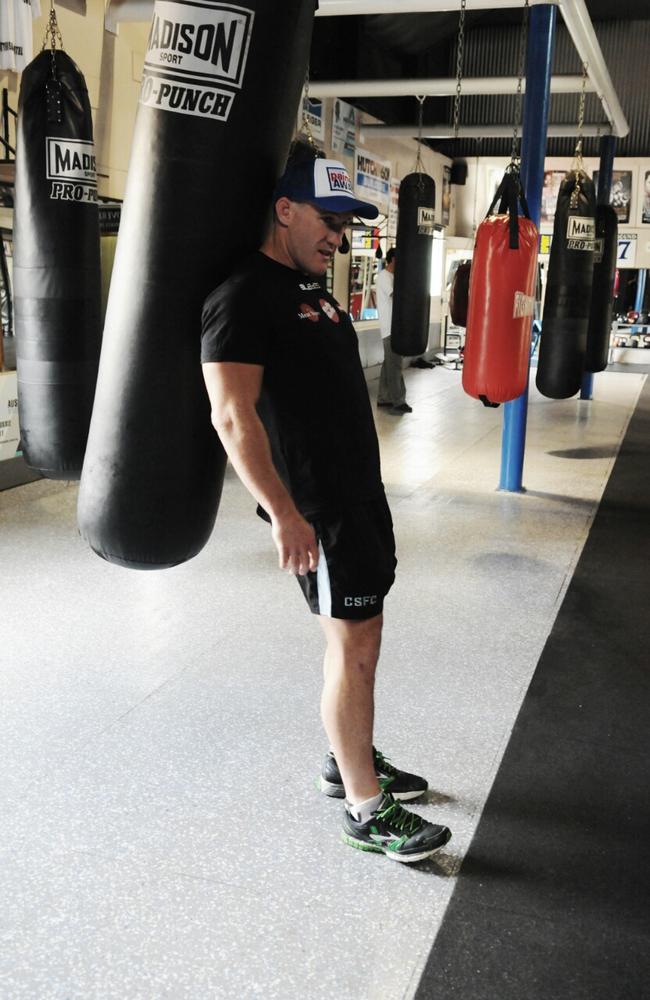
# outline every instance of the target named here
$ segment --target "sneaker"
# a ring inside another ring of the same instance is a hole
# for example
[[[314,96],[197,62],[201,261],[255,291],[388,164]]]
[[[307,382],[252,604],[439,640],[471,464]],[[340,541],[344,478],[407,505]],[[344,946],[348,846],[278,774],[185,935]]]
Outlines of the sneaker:
[[[428,782],[422,777],[402,771],[393,766],[380,752],[373,748],[373,754],[376,772],[381,789],[388,792],[397,800],[411,800],[420,797],[428,788]],[[323,763],[319,780],[319,787],[322,792],[330,797],[345,798],[345,791],[339,769],[333,753],[329,751]]]
[[[399,415],[413,412],[412,408],[407,402],[391,407],[389,411],[390,414]]]
[[[420,861],[428,857],[447,843],[451,837],[451,831],[446,827],[434,824],[407,810],[387,792],[380,805],[367,822],[363,823],[355,819],[346,807],[344,812],[342,840],[349,845],[362,850],[384,853],[393,860],[409,863]]]

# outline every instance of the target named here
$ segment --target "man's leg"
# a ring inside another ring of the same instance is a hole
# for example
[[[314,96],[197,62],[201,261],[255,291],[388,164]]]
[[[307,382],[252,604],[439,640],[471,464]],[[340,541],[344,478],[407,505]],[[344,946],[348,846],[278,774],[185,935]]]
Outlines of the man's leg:
[[[385,357],[388,370],[388,382],[390,399],[394,407],[400,406],[406,402],[406,391],[402,368],[402,357],[391,350],[389,337],[383,342],[387,345]]]
[[[320,616],[319,620],[326,636],[327,646],[324,661],[324,683],[321,704],[321,713],[325,729],[338,764],[348,801],[356,804],[379,794],[380,789],[373,759],[374,688],[376,667],[380,649],[383,615],[362,621],[353,621]]]
[[[378,403],[393,405],[393,400],[391,394],[391,389],[389,381],[389,366],[388,356],[390,353],[390,338],[387,337],[382,339],[382,343],[384,354],[384,359],[381,367],[380,374],[378,392]]]

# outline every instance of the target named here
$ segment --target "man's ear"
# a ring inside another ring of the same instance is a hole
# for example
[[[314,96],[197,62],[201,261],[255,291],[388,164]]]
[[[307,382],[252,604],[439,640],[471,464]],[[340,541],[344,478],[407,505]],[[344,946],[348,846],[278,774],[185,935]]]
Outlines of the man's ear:
[[[275,217],[278,224],[286,228],[289,224],[292,218],[293,212],[293,204],[289,198],[282,196],[275,202]]]

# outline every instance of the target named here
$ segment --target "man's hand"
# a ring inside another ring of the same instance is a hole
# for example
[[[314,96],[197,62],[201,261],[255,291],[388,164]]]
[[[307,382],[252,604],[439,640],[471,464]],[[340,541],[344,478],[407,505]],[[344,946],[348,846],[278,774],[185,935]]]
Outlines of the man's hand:
[[[278,552],[279,560],[279,567],[297,575],[305,575],[310,571],[315,571],[317,567],[319,558],[318,545],[313,527],[296,511],[280,517],[272,517],[272,536]]]

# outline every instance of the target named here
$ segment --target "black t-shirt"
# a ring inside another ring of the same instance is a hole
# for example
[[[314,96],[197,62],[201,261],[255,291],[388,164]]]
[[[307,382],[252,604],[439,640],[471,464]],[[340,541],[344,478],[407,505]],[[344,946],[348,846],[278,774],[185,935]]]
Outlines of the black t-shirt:
[[[377,436],[354,328],[349,317],[314,278],[285,266],[258,252],[244,263],[233,275],[210,294],[203,307],[202,362],[239,362],[264,366],[262,393],[258,409],[270,438],[275,465],[299,510],[306,515],[371,500],[383,492]]]

